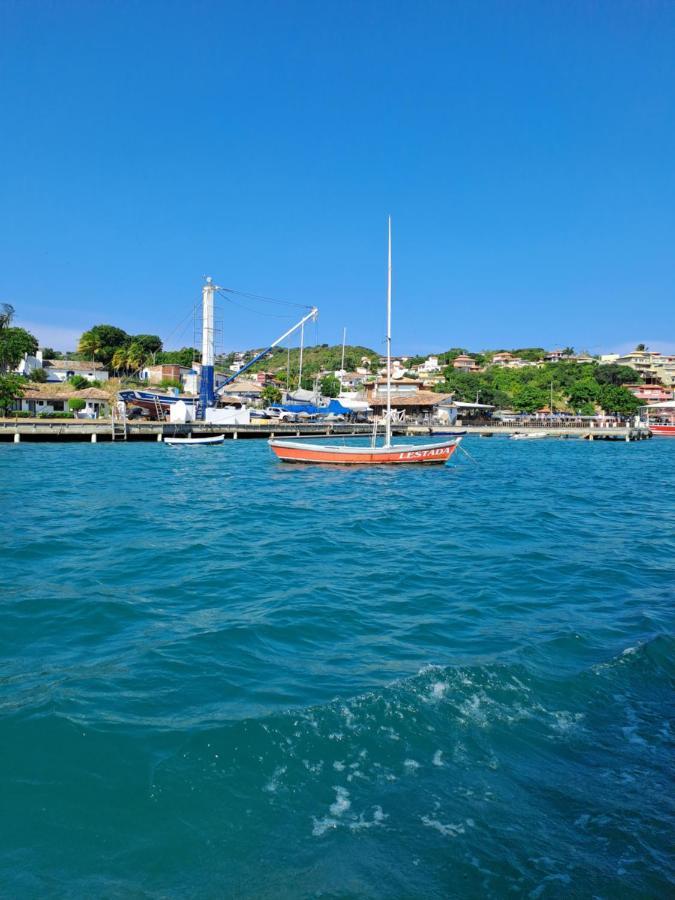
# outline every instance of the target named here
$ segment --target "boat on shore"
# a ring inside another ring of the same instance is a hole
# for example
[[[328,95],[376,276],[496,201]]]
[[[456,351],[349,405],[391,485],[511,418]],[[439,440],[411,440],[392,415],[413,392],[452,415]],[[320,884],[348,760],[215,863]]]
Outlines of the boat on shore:
[[[378,465],[443,464],[448,461],[457,448],[462,438],[456,437],[450,440],[421,444],[392,444],[391,373],[391,303],[392,281],[391,217],[388,222],[387,316],[387,407],[385,417],[385,438],[383,446],[377,446],[377,422],[374,423],[371,447],[351,447],[343,445],[330,445],[271,438],[268,445],[277,458],[282,462],[339,465]]]
[[[118,392],[118,399],[129,406],[136,406],[149,412],[154,419],[168,416],[172,407],[181,401],[187,406],[196,410],[199,398],[194,396],[187,395],[162,393],[155,391],[136,389],[123,389]]]

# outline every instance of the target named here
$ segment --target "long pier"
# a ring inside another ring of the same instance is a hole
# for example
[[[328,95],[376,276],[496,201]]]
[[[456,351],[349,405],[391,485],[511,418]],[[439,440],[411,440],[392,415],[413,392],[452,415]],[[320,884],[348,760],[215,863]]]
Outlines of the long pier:
[[[652,433],[647,427],[624,426],[618,427],[572,426],[559,426],[544,424],[540,426],[524,425],[493,425],[445,427],[437,426],[408,426],[407,434],[439,436],[454,431],[486,437],[520,435],[535,436],[543,438],[624,441],[634,441],[652,438]]]
[[[298,437],[363,436],[372,434],[372,424],[330,422],[286,423],[262,421],[246,425],[219,425],[201,422],[178,424],[153,421],[132,420],[125,423],[108,419],[84,420],[25,418],[0,418],[0,442],[117,442],[162,441],[165,437],[223,435],[229,439],[267,439],[274,436],[285,437]],[[647,428],[617,427],[496,426],[492,425],[447,427],[414,425],[399,425],[392,428],[395,435],[439,437],[453,430],[484,437],[505,436],[515,433],[562,439],[568,438],[592,440],[635,441],[653,437]]]
[[[153,421],[129,420],[125,423],[112,419],[83,420],[26,418],[0,419],[0,442],[116,442],[161,441],[166,437],[208,436],[221,435],[231,439],[267,439],[271,437],[314,437],[372,435],[372,423],[283,423],[270,421],[243,425],[220,425],[202,422],[181,424]],[[394,433],[405,434],[406,428],[399,428]]]

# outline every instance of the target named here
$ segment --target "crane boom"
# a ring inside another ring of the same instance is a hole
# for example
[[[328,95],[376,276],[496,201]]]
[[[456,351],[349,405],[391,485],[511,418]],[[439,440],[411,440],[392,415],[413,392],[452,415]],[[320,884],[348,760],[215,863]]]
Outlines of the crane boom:
[[[315,320],[318,314],[318,308],[312,307],[310,311],[299,321],[242,367],[239,371],[235,373],[223,382],[216,391],[216,395],[219,396],[225,388],[277,346],[288,337],[310,320]]]

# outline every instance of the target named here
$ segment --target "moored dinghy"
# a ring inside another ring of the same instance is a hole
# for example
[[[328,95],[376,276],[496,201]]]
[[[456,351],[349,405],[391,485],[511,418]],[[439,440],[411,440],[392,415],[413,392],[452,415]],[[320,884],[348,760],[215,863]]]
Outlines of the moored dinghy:
[[[184,446],[207,445],[218,445],[223,443],[224,439],[224,435],[215,435],[217,436],[195,437],[164,437],[163,442],[172,446]]]
[[[387,411],[385,419],[385,444],[379,447],[375,445],[376,431],[374,431],[372,447],[354,447],[274,439],[269,440],[270,446],[277,458],[284,462],[326,464],[332,465],[431,464],[442,464],[448,461],[461,441],[461,437],[457,437],[452,440],[421,444],[391,444],[391,275],[392,271],[391,256],[391,218],[389,218],[388,227],[387,329]]]

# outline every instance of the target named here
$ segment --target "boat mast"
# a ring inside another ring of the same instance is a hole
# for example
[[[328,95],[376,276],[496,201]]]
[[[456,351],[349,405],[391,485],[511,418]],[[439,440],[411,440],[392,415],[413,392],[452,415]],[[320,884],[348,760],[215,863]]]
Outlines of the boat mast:
[[[200,404],[202,417],[204,417],[206,408],[212,406],[215,400],[214,379],[215,334],[214,329],[214,295],[217,287],[212,281],[212,277],[207,277],[202,290],[202,359],[200,381]]]
[[[388,260],[387,283],[387,333],[386,337],[387,349],[387,407],[385,429],[385,447],[391,446],[391,301],[392,279],[392,255],[391,232],[391,215],[388,218]]]
[[[304,336],[304,320],[301,326],[301,338],[299,360],[298,390],[301,389],[303,362]]]
[[[343,327],[343,336],[342,349],[341,362],[340,379],[339,377],[340,385],[340,393],[342,393],[343,385],[344,364],[345,356],[346,331],[346,327]]]

